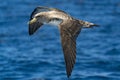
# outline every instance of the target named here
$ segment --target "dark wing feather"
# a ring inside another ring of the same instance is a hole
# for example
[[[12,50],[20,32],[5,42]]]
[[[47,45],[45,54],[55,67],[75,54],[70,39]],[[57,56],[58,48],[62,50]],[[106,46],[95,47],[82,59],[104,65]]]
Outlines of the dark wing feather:
[[[64,54],[64,57],[66,65],[66,70],[68,78],[70,77],[68,76],[70,76],[75,63],[76,57],[76,39],[80,32],[81,28],[79,24],[76,23],[79,21],[69,21],[71,22],[67,21],[69,22],[62,24],[64,25],[60,25],[61,40]]]

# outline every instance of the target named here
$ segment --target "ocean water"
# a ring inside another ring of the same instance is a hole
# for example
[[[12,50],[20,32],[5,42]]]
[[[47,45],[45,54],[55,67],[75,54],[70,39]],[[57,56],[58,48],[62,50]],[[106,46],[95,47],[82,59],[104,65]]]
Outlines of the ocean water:
[[[0,80],[67,80],[66,72],[65,69],[65,65],[61,45],[59,31],[57,27],[49,26],[50,25],[45,25],[38,30],[33,36],[29,36],[28,33],[28,26],[27,22],[29,21],[29,17],[34,8],[38,6],[45,6],[58,8],[65,11],[71,15],[78,19],[89,21],[100,25],[100,27],[96,27],[89,29],[82,29],[81,33],[78,38],[77,41],[77,56],[76,63],[71,76],[69,80],[120,80],[120,0],[66,0],[0,0]]]

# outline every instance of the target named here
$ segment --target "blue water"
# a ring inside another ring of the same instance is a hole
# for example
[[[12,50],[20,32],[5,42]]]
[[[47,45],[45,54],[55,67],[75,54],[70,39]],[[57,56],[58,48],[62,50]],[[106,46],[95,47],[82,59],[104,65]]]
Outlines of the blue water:
[[[46,25],[42,27],[39,31],[32,36],[28,36],[28,27],[27,23],[29,19],[29,17],[34,8],[38,6],[46,6],[55,7],[64,10],[76,18],[88,21],[99,24],[101,26],[100,27],[89,29],[83,29],[77,40],[77,58],[76,63],[71,76],[71,80],[120,80],[120,0],[0,0],[0,80],[67,80],[64,61],[63,54],[60,42],[60,38],[58,29],[59,28]]]

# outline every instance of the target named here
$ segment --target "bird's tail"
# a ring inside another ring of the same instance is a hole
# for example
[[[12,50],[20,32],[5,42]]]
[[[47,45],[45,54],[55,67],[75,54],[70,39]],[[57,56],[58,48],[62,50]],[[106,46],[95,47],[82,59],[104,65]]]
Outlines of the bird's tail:
[[[98,27],[99,25],[89,22],[85,21],[79,20],[79,22],[83,27],[84,28],[90,28],[94,26]]]

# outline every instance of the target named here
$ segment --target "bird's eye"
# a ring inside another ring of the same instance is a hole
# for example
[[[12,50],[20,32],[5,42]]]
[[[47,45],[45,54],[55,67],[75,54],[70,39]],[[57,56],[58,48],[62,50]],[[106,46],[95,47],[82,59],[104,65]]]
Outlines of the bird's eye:
[[[41,16],[36,16],[38,18]]]
[[[60,20],[57,18],[53,18],[53,20]]]

